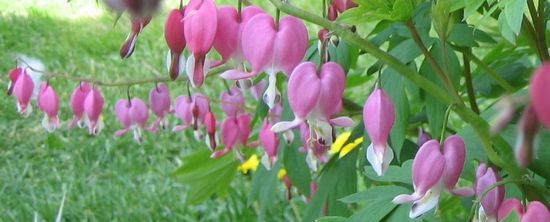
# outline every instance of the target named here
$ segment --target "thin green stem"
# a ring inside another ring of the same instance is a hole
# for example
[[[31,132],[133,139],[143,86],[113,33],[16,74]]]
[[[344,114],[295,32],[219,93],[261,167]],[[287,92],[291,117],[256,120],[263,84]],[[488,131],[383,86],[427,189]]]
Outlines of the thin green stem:
[[[442,145],[445,137],[445,133],[447,128],[448,120],[450,116],[452,109],[454,105],[455,104],[450,104],[452,105],[449,105],[445,113],[444,120],[441,131],[440,140],[439,140]]]
[[[187,81],[187,78],[180,78],[175,80],[171,80],[170,77],[162,77],[158,76],[149,78],[139,79],[135,79],[119,81],[106,81],[97,79],[90,77],[86,77],[76,76],[64,73],[54,72],[49,72],[42,70],[37,69],[27,64],[30,70],[41,73],[43,74],[44,78],[51,79],[51,78],[64,79],[79,82],[87,81],[96,85],[104,86],[109,87],[116,87],[138,85],[151,83],[166,82],[174,82]],[[227,67],[219,67],[211,70],[207,75],[208,76],[215,75],[227,70]],[[19,61],[24,63],[24,61]]]
[[[480,112],[476,101],[475,94],[473,87],[472,75],[471,72],[470,61],[469,57],[464,54],[463,52],[463,60],[465,83],[466,83],[467,93],[469,99],[470,107],[475,113],[479,114]],[[469,51],[469,49],[465,49],[465,51]]]
[[[437,62],[422,41],[418,32],[412,20],[413,19],[409,19],[405,24],[411,35],[414,41],[421,51],[422,53],[425,57],[447,89],[448,90],[455,96],[458,98],[460,98],[457,93],[456,90],[450,80],[448,75],[446,73]]]
[[[529,11],[532,21],[532,26],[534,30],[534,39],[540,51],[540,57],[541,61],[545,61],[549,59],[550,58],[547,45],[546,42],[545,31],[545,23],[544,18],[539,15],[543,15],[539,13],[544,11],[544,7],[542,7],[539,1],[539,12],[537,12],[537,8],[535,7],[534,0],[528,0],[527,3]]]
[[[238,14],[239,18],[241,18],[242,6],[243,2],[242,4],[242,0],[238,0],[238,8],[237,6]]]
[[[510,94],[514,92],[514,87],[510,85],[507,81],[500,76],[496,71],[492,69],[480,59],[474,55],[471,51],[462,49],[459,49],[467,58],[473,62],[480,68],[485,71],[488,76],[492,79],[501,87],[507,91]]]

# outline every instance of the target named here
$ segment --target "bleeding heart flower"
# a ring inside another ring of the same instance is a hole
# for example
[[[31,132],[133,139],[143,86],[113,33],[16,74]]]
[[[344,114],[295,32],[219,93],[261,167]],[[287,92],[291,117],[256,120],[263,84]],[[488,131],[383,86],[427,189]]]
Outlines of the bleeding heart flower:
[[[531,103],[537,115],[537,116],[547,129],[550,129],[550,101],[547,96],[550,95],[550,88],[547,87],[550,85],[550,63],[545,63],[536,70],[531,79],[530,84],[530,88],[529,92],[531,99]]]
[[[184,34],[188,49],[192,54],[188,59],[186,66],[186,71],[190,81],[194,87],[200,87],[203,83],[206,72],[207,73],[209,66],[205,60],[206,58],[206,54],[211,50],[218,26],[217,21],[217,8],[212,0],[191,0],[185,8],[184,29]]]
[[[318,170],[320,164],[328,162],[328,154],[329,146],[320,144],[314,135],[312,135],[311,130],[304,122],[300,126],[300,138],[303,146],[298,149],[302,152],[307,152],[306,158],[306,162],[311,170],[316,171]]]
[[[134,139],[139,145],[142,141],[142,129],[145,129],[148,117],[148,112],[147,105],[140,98],[134,98],[130,100],[126,99],[121,99],[116,103],[115,108],[115,113],[118,120],[124,128],[115,132],[115,136],[118,137],[122,136],[128,132],[129,130],[133,130]]]
[[[70,107],[73,113],[73,118],[69,121],[68,126],[69,129],[74,128],[75,124],[82,128],[82,122],[84,111],[84,101],[86,97],[90,91],[91,90],[89,84],[85,81],[83,81],[73,91],[70,98]]]
[[[277,26],[272,17],[266,14],[261,13],[251,18],[245,26],[243,31],[241,39],[243,54],[253,69],[249,74],[240,70],[230,70],[222,73],[221,78],[236,80],[251,78],[265,71],[268,75],[268,86],[264,95],[264,100],[271,109],[280,99],[280,95],[276,87],[276,73],[282,72],[289,76],[294,69],[302,60],[308,47],[308,37],[307,30],[302,21],[294,17],[286,16],[280,19]]]
[[[224,145],[224,149],[219,151],[212,152],[211,158],[218,158],[225,155],[235,147],[240,145],[241,146],[248,146],[248,139],[251,130],[250,127],[251,118],[250,114],[240,114],[237,116],[232,116],[228,117],[222,122],[221,129],[221,140]],[[235,149],[237,157],[243,161],[243,157],[239,150],[240,149]]]
[[[218,25],[215,38],[213,44],[214,47],[222,57],[222,60],[214,63],[211,67],[215,67],[226,63],[229,59],[233,59],[241,67],[244,59],[241,42],[241,38],[244,27],[253,16],[261,13],[265,13],[262,9],[256,6],[248,6],[243,9],[240,15],[234,7],[228,6],[218,8]]]
[[[392,202],[399,204],[409,202],[413,202],[409,216],[411,218],[416,218],[430,210],[436,206],[438,202],[440,194],[443,189],[443,185],[440,181],[444,174],[445,168],[445,158],[440,151],[440,144],[435,140],[430,140],[421,146],[415,156],[412,167],[412,176],[414,187],[414,193],[410,195],[404,194],[396,196]]]
[[[536,201],[533,201],[529,203],[525,212],[522,216],[521,218],[521,222],[550,222],[550,213],[544,204],[540,202]]]
[[[466,151],[465,144],[462,138],[456,135],[453,135],[446,138],[444,142],[443,149],[443,154],[445,158],[445,169],[442,180],[445,188],[448,192],[454,195],[461,196],[471,196],[475,194],[474,190],[470,188],[455,188],[456,185],[459,179],[464,167]]]
[[[130,57],[134,51],[138,36],[146,25],[150,22],[151,18],[150,16],[146,17],[133,17],[131,20],[131,31],[122,45],[120,49],[120,55],[122,59],[125,59]]]
[[[169,90],[165,84],[161,83],[154,88],[150,90],[149,97],[149,104],[153,113],[156,115],[156,119],[152,124],[149,129],[150,131],[155,132],[160,124],[162,129],[166,129],[168,125],[167,115],[171,112],[170,107],[171,102],[170,99],[170,94]]]
[[[506,219],[514,210],[517,216],[518,222],[522,216],[524,212],[523,211],[523,207],[520,201],[514,198],[510,198],[503,201],[499,208],[498,213],[498,221],[502,221]]]
[[[240,89],[236,87],[234,87],[227,91],[224,92],[220,95],[221,107],[224,113],[228,116],[235,116],[240,113],[244,112],[244,97]]]
[[[412,173],[413,177],[413,181],[415,192],[411,195],[400,195],[394,198],[393,203],[399,203],[413,202],[409,216],[415,218],[425,213],[435,207],[438,203],[441,192],[445,190],[453,195],[464,196],[470,196],[474,194],[474,190],[470,188],[455,188],[457,182],[463,169],[465,158],[465,145],[463,141],[459,136],[453,135],[446,139],[443,146],[443,152],[440,151],[440,144],[435,140],[429,140],[421,146],[414,159]]]
[[[376,88],[368,98],[363,109],[363,119],[366,130],[372,142],[370,146],[367,149],[366,153],[368,161],[373,167],[378,176],[383,176],[394,156],[392,149],[387,143],[388,137],[394,123],[395,117],[395,111],[391,100],[382,89]]]
[[[501,180],[496,170],[482,163],[478,167],[476,171],[476,176],[475,189],[477,197],[481,198],[481,202],[478,216],[480,221],[497,221],[498,211],[500,206],[503,201],[505,192],[504,186],[498,186],[489,191],[485,194],[485,193],[489,187],[490,189],[493,185]],[[481,197],[484,193],[486,196]]]
[[[8,90],[8,94],[13,94],[17,101],[17,112],[21,114],[23,117],[27,117],[32,111],[32,106],[29,105],[32,96],[35,85],[32,79],[23,68],[16,68],[9,72],[10,81],[10,86]]]
[[[267,120],[264,120],[264,122],[261,129],[260,130],[259,135],[259,139],[265,152],[265,155],[263,156],[261,161],[265,168],[269,170],[273,167],[277,160],[277,156],[279,143],[277,137],[277,135],[272,131],[271,130],[271,126]]]
[[[164,31],[164,36],[166,41],[169,48],[168,55],[167,64],[171,80],[174,80],[184,71],[185,67],[185,58],[182,54],[184,49],[185,49],[186,43],[184,35],[184,9],[174,9],[170,11],[170,12],[166,21]]]
[[[215,131],[216,133],[216,127],[217,127],[216,123],[216,119],[213,113],[209,111],[209,112],[206,114],[204,123],[208,136],[207,140],[206,138],[206,143],[211,149],[213,151],[215,150],[217,145]]]
[[[332,0],[331,6],[333,6],[335,10],[339,13],[342,13],[347,10],[354,7],[355,7],[359,6],[351,0]]]
[[[515,149],[515,156],[519,166],[525,169],[529,164],[532,158],[533,158],[535,137],[537,133],[539,126],[535,111],[532,105],[528,105],[524,110],[518,125],[518,134]]]
[[[251,87],[249,87],[250,91],[250,92],[252,96],[255,100],[259,100],[261,97],[263,91],[265,90],[266,84],[265,80],[261,80],[255,85]]]
[[[58,116],[59,104],[59,100],[57,94],[49,84],[44,81],[40,86],[38,97],[37,101],[39,109],[45,114],[42,121],[42,125],[48,132],[52,132],[59,127],[59,120]]]
[[[90,134],[95,135],[99,134],[104,126],[103,121],[101,117],[101,113],[104,105],[104,100],[99,90],[94,87],[86,96],[84,103],[84,107],[85,121],[88,128]]]
[[[306,121],[309,126],[316,134],[312,135],[321,145],[331,145],[333,140],[333,125],[347,127],[351,126],[354,122],[348,117],[342,117],[331,119],[337,111],[343,95],[345,76],[343,69],[336,63],[330,62],[323,64],[318,72],[315,64],[310,62],[304,62],[295,68],[289,80],[288,87],[288,98],[289,104],[293,111],[295,116],[294,120],[290,122],[279,122],[272,127],[272,131],[277,132],[281,132],[298,126]]]
[[[193,124],[193,116],[191,112],[192,102],[192,101],[189,97],[185,96],[180,96],[176,98],[174,108],[174,115],[178,118],[182,120],[182,125],[177,125],[173,128],[173,132],[179,132],[185,129]]]

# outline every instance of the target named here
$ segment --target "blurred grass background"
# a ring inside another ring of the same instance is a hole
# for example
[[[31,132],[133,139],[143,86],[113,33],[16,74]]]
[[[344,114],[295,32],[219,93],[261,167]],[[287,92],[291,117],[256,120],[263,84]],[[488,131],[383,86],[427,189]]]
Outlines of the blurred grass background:
[[[63,220],[70,221],[225,221],[231,220],[246,221],[255,220],[255,211],[246,204],[248,176],[238,176],[234,181],[230,194],[223,198],[213,198],[197,206],[186,204],[186,188],[168,175],[180,165],[180,158],[196,149],[203,149],[204,144],[194,142],[190,132],[177,134],[166,132],[152,135],[145,132],[143,145],[135,145],[130,135],[115,139],[112,134],[120,127],[112,112],[115,101],[126,96],[126,88],[100,88],[106,100],[103,117],[107,126],[98,137],[88,137],[86,129],[66,130],[66,121],[72,117],[67,103],[71,92],[79,83],[53,78],[50,82],[60,97],[60,117],[63,127],[50,135],[39,125],[42,117],[35,104],[33,112],[29,118],[22,118],[16,113],[15,100],[11,97],[4,96],[0,101],[0,211],[0,221],[53,221],[59,209],[64,191],[66,191],[66,199],[63,210]],[[37,58],[45,64],[46,70],[115,81],[156,76],[154,69],[164,75],[164,58],[166,48],[162,32],[167,8],[178,6],[179,0],[164,1],[164,7],[139,37],[136,50],[131,58],[123,61],[119,58],[118,51],[129,30],[127,14],[114,26],[115,16],[93,0],[74,0],[69,3],[65,0],[24,0],[18,1],[0,0],[0,69],[4,74],[15,65],[14,56],[19,53]],[[155,84],[132,86],[131,94],[146,100],[148,92]],[[203,87],[201,91],[216,98],[221,89],[219,83],[214,83],[210,86]],[[182,82],[169,85],[173,97],[184,93],[185,86]],[[284,220],[282,209],[272,209],[273,220]],[[274,11],[266,1],[253,1],[269,11]],[[321,8],[305,1],[298,4],[306,8]],[[8,81],[5,75],[0,80],[0,86],[6,89]],[[235,6],[237,1],[217,0],[217,4],[231,2]],[[281,184],[280,198],[284,200],[284,192]],[[173,117],[171,123],[177,122]]]

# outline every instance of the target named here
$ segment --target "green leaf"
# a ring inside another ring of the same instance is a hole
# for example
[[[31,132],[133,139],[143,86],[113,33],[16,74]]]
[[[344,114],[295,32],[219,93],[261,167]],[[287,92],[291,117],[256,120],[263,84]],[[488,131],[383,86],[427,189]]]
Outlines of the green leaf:
[[[201,202],[216,193],[220,195],[224,194],[234,176],[237,171],[238,162],[233,159],[232,155],[227,155],[218,159],[210,159],[211,152],[207,150],[200,150],[182,159],[183,165],[171,174],[177,176],[178,180],[190,187],[187,198],[190,203],[195,204]]]
[[[516,211],[514,210],[513,210],[502,220],[500,221],[503,222],[519,222],[519,217]]]
[[[361,209],[351,217],[348,221],[353,222],[376,222],[380,221],[394,209],[397,205],[391,202],[391,199],[385,199],[381,200],[372,201]]]
[[[400,153],[404,142],[409,121],[409,109],[408,100],[405,89],[403,77],[393,69],[387,67],[382,74],[381,79],[381,86],[385,91],[391,99],[395,108],[396,116],[395,120],[390,136],[390,143],[398,158],[400,157]]]
[[[477,165],[476,161],[482,160],[486,160],[486,155],[484,151],[480,148],[482,145],[473,128],[468,126],[461,130],[457,134],[464,140],[466,147],[466,155],[464,167],[462,177],[467,179],[473,181],[475,177],[475,169]]]
[[[411,171],[412,167],[412,159],[404,162],[401,166],[390,165],[386,173],[382,176],[377,176],[372,167],[373,166],[365,166],[365,173],[364,171],[365,176],[371,180],[375,181],[384,182],[398,182],[408,184],[412,183]]]
[[[326,217],[322,217],[315,220],[315,222],[346,222],[347,220],[347,218],[338,216],[324,216]]]
[[[312,198],[304,214],[303,221],[312,221],[320,216],[326,203],[326,208],[328,215],[341,216],[348,216],[350,212],[349,208],[343,203],[339,201],[339,199],[348,195],[356,192],[357,188],[357,170],[356,165],[358,150],[360,149],[354,149],[354,150],[342,158],[333,157],[325,166],[321,172],[320,179],[318,183],[318,189]]]
[[[339,200],[347,204],[356,203],[373,201],[388,200],[392,200],[396,196],[400,194],[408,194],[412,192],[410,189],[401,186],[391,185],[386,186],[375,186],[367,190],[350,195],[345,197]]]
[[[262,120],[267,116],[269,109],[269,108],[266,103],[261,100],[263,99],[260,99],[256,104],[256,109],[252,120],[250,124],[250,128],[253,129],[254,127],[258,122],[258,121]]]
[[[309,197],[310,192],[311,174],[308,166],[306,162],[306,154],[302,152],[298,151],[298,149],[301,145],[301,141],[298,132],[294,132],[296,136],[292,144],[288,145],[284,142],[280,142],[280,149],[284,149],[283,163],[286,170],[289,178],[293,185],[297,187],[300,192]],[[284,141],[281,135],[278,141]]]
[[[508,0],[504,7],[503,11],[506,21],[507,24],[510,29],[515,35],[519,35],[521,28],[522,23],[522,19],[526,2],[525,0]]]
[[[504,38],[505,39],[512,44],[515,44],[516,42],[516,34],[515,34],[513,29],[509,24],[507,21],[505,14],[501,13],[498,18],[498,24],[501,34]]]
[[[263,215],[267,209],[271,208],[272,205],[276,203],[275,200],[275,194],[277,194],[277,190],[276,188],[278,184],[277,174],[278,170],[278,165],[274,166],[271,170],[267,170],[261,163],[257,170],[254,174],[252,180],[252,189],[248,197],[248,205],[251,206],[254,200],[258,200],[260,207],[261,214]]]

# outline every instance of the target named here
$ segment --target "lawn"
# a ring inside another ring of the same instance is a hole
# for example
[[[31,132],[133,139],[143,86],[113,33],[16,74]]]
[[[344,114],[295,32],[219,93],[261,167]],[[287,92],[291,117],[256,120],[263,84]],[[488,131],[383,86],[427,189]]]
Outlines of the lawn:
[[[126,88],[100,88],[106,100],[104,112],[106,127],[97,138],[88,136],[85,129],[66,130],[65,125],[71,114],[68,105],[70,93],[78,83],[59,79],[49,80],[60,96],[60,117],[64,127],[49,135],[40,125],[42,115],[35,106],[30,118],[22,118],[17,114],[14,99],[5,95],[0,101],[0,186],[0,221],[54,221],[61,207],[64,221],[198,221],[253,220],[255,213],[252,207],[247,208],[247,188],[241,180],[249,180],[249,176],[236,176],[231,191],[232,199],[212,198],[198,205],[191,205],[186,202],[186,186],[170,175],[181,163],[180,158],[198,149],[205,149],[204,145],[193,141],[191,133],[174,134],[166,130],[154,135],[146,134],[142,145],[135,144],[130,135],[114,139],[113,134],[120,126],[113,117],[113,106],[116,100],[126,96]],[[40,59],[45,65],[47,71],[95,78],[104,81],[119,81],[165,75],[164,60],[166,49],[162,31],[166,10],[162,11],[140,35],[136,52],[129,60],[120,60],[118,50],[128,31],[126,15],[114,26],[115,17],[91,0],[76,0],[69,3],[63,0],[47,1],[14,1],[0,0],[0,70],[5,73],[14,66],[14,56],[20,53]],[[146,99],[148,92],[155,84],[132,86],[131,95]],[[170,88],[173,97],[184,93],[185,85],[181,83],[171,83]],[[203,92],[216,97],[220,83],[213,83],[213,87],[204,87]],[[5,76],[0,79],[1,88],[8,87]],[[280,200],[284,198],[284,188],[281,184]],[[172,117],[171,124],[177,122]],[[60,207],[65,196],[64,206]]]

